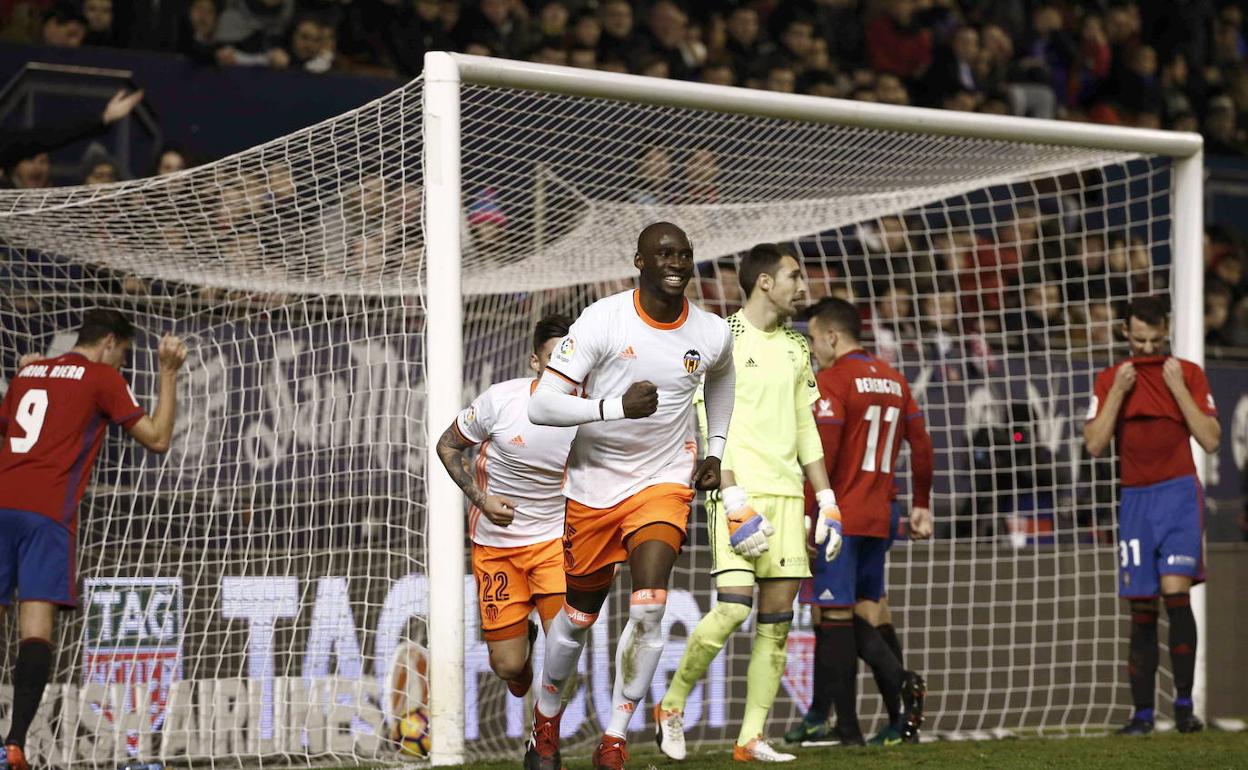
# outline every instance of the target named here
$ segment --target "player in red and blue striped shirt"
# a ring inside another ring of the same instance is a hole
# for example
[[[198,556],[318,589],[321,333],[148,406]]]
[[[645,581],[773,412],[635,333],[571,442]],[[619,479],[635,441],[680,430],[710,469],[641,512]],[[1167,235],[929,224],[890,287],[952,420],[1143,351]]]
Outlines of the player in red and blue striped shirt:
[[[154,416],[145,414],[119,370],[127,358],[135,331],[131,323],[115,309],[86,310],[74,349],[53,359],[23,361],[0,407],[0,613],[10,605],[15,588],[21,605],[19,616],[19,648],[13,675],[14,700],[10,730],[4,744],[10,770],[29,770],[23,752],[26,735],[50,675],[55,608],[77,606],[74,570],[78,506],[109,424],[120,425],[141,444],[153,452],[167,451],[172,435],[175,416],[176,375],[186,356],[186,348],[178,338],[166,334],[159,346],[160,376],[159,398]]]
[[[1204,510],[1202,493],[1190,447],[1191,437],[1207,452],[1217,452],[1221,433],[1215,405],[1206,377],[1198,364],[1164,355],[1169,326],[1165,304],[1157,298],[1139,298],[1131,303],[1124,329],[1132,357],[1103,370],[1097,375],[1084,431],[1087,449],[1094,457],[1104,456],[1114,438],[1121,459],[1122,487],[1119,520],[1119,595],[1130,601],[1132,623],[1127,667],[1135,710],[1131,720],[1119,733],[1138,736],[1152,732],[1156,670],[1158,665],[1157,596],[1163,597],[1170,623],[1170,647],[1175,689],[1174,707],[1177,730],[1194,733],[1204,727],[1193,712],[1192,694],[1198,633],[1188,597],[1192,584],[1204,581],[1203,544]]]

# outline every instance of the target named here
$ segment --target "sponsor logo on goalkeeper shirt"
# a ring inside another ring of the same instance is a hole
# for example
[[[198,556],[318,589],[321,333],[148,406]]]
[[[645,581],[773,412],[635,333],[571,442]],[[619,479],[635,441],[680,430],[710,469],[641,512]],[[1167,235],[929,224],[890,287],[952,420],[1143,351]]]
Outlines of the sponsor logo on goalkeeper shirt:
[[[126,702],[150,702],[150,724],[153,732],[163,725],[171,685],[182,678],[182,642],[184,634],[184,621],[182,583],[180,578],[113,578],[85,580],[85,614],[82,668],[84,685],[123,685],[127,691]],[[106,706],[101,706],[102,717],[111,723],[121,716]],[[137,731],[127,737],[131,752],[137,751]],[[144,690],[148,699],[137,697]]]

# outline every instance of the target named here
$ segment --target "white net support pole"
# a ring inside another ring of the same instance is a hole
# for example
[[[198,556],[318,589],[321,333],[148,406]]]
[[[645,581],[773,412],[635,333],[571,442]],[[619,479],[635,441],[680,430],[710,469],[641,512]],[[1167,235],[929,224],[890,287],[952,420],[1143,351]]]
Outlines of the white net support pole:
[[[446,53],[432,52],[426,55],[424,101],[424,226],[427,267],[426,376],[427,483],[429,576],[431,761],[435,765],[459,765],[464,763],[464,511],[462,493],[441,467],[435,450],[440,435],[461,407],[463,353],[460,221],[461,184],[460,173],[460,79],[454,60]]]
[[[1174,163],[1173,235],[1174,255],[1172,282],[1172,349],[1176,355],[1204,366],[1204,330],[1203,211],[1203,151],[1197,152]],[[1194,710],[1203,719],[1206,715],[1208,635],[1206,586],[1202,584],[1192,587],[1191,604],[1197,627],[1198,640],[1193,692]],[[1198,475],[1203,484],[1206,473],[1206,454],[1193,439],[1191,443]]]

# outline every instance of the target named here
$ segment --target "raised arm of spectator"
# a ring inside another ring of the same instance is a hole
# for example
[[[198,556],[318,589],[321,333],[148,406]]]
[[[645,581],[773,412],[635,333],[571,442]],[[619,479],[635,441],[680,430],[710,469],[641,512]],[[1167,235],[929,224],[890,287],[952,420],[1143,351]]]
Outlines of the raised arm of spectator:
[[[61,126],[49,126],[0,132],[0,168],[9,170],[20,161],[51,151],[102,132],[112,123],[128,115],[143,98],[143,91],[139,90],[128,94],[123,90],[115,94],[99,117],[87,121]]]

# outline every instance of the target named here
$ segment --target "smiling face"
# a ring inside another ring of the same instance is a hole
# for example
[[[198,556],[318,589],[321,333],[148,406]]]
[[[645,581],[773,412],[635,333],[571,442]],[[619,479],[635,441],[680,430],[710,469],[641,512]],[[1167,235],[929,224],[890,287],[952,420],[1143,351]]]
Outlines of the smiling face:
[[[643,291],[669,298],[683,296],[686,286],[692,276],[694,263],[692,246],[686,234],[675,225],[660,223],[647,228],[640,239],[634,263],[640,272],[640,283]]]

